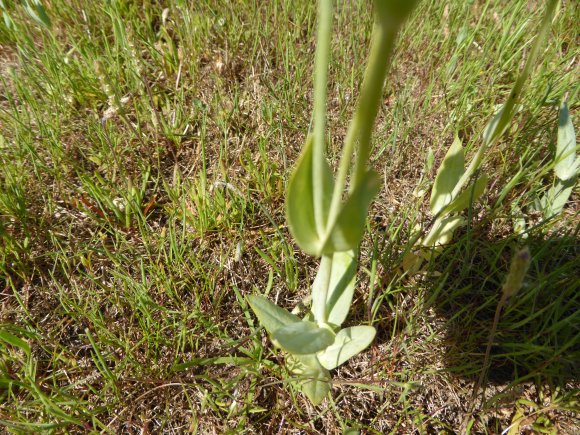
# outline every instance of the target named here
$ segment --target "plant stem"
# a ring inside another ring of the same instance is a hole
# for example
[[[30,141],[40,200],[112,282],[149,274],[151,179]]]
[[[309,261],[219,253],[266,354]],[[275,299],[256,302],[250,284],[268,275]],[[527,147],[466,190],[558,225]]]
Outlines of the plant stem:
[[[319,234],[324,234],[326,226],[326,219],[324,207],[324,190],[322,181],[325,177],[325,129],[328,67],[330,54],[330,45],[333,11],[332,0],[319,0],[318,5],[318,17],[319,21],[317,35],[317,42],[315,60],[314,96],[313,159],[313,173],[315,223]]]
[[[486,376],[489,366],[489,362],[491,350],[497,329],[501,314],[501,312],[507,300],[508,295],[505,293],[503,293],[497,305],[492,327],[490,331],[484,357],[483,367],[477,382],[474,386],[471,397],[471,410],[473,410],[475,403],[475,398],[479,390],[482,386]]]
[[[454,198],[457,195],[463,186],[473,174],[480,166],[484,158],[485,151],[497,142],[508,127],[515,113],[516,105],[525,83],[532,71],[544,42],[548,34],[553,17],[559,0],[549,0],[548,4],[541,23],[539,31],[535,39],[529,56],[510,93],[507,101],[502,109],[501,115],[490,137],[485,137],[482,145],[476,153],[467,169],[461,177],[452,194]]]
[[[398,27],[388,26],[376,21],[373,31],[373,36],[368,64],[365,73],[358,105],[346,137],[329,214],[329,226],[336,219],[340,210],[342,195],[344,191],[352,157],[357,139],[359,144],[354,177],[350,187],[351,192],[364,178],[366,171],[366,163],[370,150],[370,139],[374,123],[382,96],[383,85],[387,71],[387,67],[390,63],[392,56],[395,39]]]
[[[367,171],[366,167],[368,158],[370,153],[371,137],[374,124],[382,98],[382,94],[384,83],[393,52],[396,38],[397,28],[388,27],[384,25],[377,25],[375,28],[375,35],[371,49],[369,64],[370,68],[367,71],[362,85],[364,92],[361,96],[359,108],[357,115],[359,126],[359,138],[358,153],[355,168],[354,179],[350,188],[352,190],[362,182]]]

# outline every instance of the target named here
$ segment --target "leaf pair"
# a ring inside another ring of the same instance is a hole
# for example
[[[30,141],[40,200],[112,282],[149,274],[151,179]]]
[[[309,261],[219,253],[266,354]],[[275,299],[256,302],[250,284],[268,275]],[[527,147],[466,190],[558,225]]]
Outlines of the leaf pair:
[[[457,135],[437,172],[430,199],[430,207],[432,214],[436,216],[436,220],[430,232],[423,240],[421,244],[428,247],[443,245],[449,243],[455,230],[464,224],[464,219],[456,214],[466,209],[482,195],[488,182],[488,176],[484,174],[480,177],[470,186],[462,191],[463,186],[470,176],[471,166],[466,171],[464,150],[460,140]]]
[[[291,177],[287,194],[286,211],[290,231],[301,248],[310,255],[317,256],[356,249],[363,236],[368,208],[372,200],[379,190],[380,180],[375,171],[368,171],[363,183],[359,184],[350,194],[339,210],[336,216],[330,216],[330,205],[334,189],[334,183],[331,170],[324,158],[320,166],[323,172],[319,179],[314,178],[314,167],[313,140],[311,135],[307,140],[302,154]],[[321,201],[315,202],[317,189],[321,190]],[[317,222],[317,216],[321,216],[323,222]]]
[[[372,326],[356,326],[344,329],[335,334],[328,325],[322,327],[313,322],[300,319],[286,310],[277,306],[264,297],[252,294],[248,299],[250,305],[261,323],[271,336],[274,343],[287,351],[292,355],[291,362],[291,370],[301,377],[300,382],[301,389],[315,405],[319,404],[330,389],[330,375],[328,371],[337,367],[369,346],[375,336],[376,332]],[[342,316],[342,312],[337,310],[337,316]]]
[[[331,378],[329,370],[334,369],[362,351],[372,342],[375,336],[375,329],[370,326],[356,326],[351,328],[346,328],[338,333],[334,344],[330,346],[324,351],[317,354],[299,355],[292,355],[287,359],[289,368],[293,374],[297,375],[300,389],[310,400],[315,405],[319,405],[330,391],[330,385]]]
[[[475,182],[472,187],[461,191],[463,185],[462,178],[466,174],[464,150],[460,140],[457,135],[437,172],[430,200],[430,208],[433,215],[439,215],[439,218],[443,218],[447,214],[460,212],[468,208],[472,202],[477,200],[483,193],[488,180],[488,176],[484,175],[478,178]]]
[[[294,355],[302,355],[315,353],[324,349],[333,343],[335,335],[329,328],[323,327],[319,327],[316,323],[306,320],[302,320],[298,317],[261,296],[256,295],[247,296],[249,303],[260,322],[272,337],[274,343]]]

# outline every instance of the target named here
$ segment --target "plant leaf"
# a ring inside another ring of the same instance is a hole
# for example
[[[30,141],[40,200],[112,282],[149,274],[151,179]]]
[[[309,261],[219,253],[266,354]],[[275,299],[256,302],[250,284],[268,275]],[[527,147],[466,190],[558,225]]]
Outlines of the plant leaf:
[[[403,271],[409,274],[414,274],[418,272],[423,262],[423,258],[419,254],[418,252],[410,251],[403,257],[402,263],[402,267]]]
[[[322,237],[317,228],[315,215],[314,192],[314,182],[322,183],[323,189],[323,215],[325,219],[328,215],[333,187],[332,173],[325,159],[323,166],[323,180],[313,180],[313,138],[309,136],[297,165],[291,176],[288,189],[286,205],[286,213],[290,231],[301,249],[310,255],[319,256],[323,242]]]
[[[329,289],[327,294],[326,305],[328,316],[328,323],[339,326],[343,323],[348,314],[354,293],[356,272],[357,270],[357,260],[354,249],[349,251],[337,252],[333,255]]]
[[[506,106],[504,103],[494,114],[484,129],[483,136],[483,144],[485,148],[493,142],[503,131],[501,133],[498,129],[500,121],[505,111]]]
[[[550,188],[546,194],[541,198],[540,202],[544,218],[547,219],[555,216],[561,213],[571,194],[576,182],[575,178],[571,178],[571,179],[564,181],[556,179],[556,184]]]
[[[312,306],[312,312],[316,314],[322,312],[321,305],[324,306],[324,311],[327,315],[327,319],[317,318],[315,319],[320,322],[325,321],[333,325],[340,326],[347,317],[354,291],[357,263],[354,250],[337,252],[332,256],[323,256],[318,273],[313,283],[312,288],[313,301]],[[328,289],[324,289],[327,273],[330,277],[328,284]]]
[[[292,314],[286,310],[276,305],[264,297],[257,295],[250,295],[247,297],[250,305],[255,314],[262,325],[271,336],[276,330],[293,323],[300,322],[300,318]]]
[[[272,334],[272,338],[284,349],[292,354],[299,355],[316,353],[326,348],[334,342],[334,335],[329,329],[320,327],[314,322],[304,320],[299,322],[289,324],[283,327],[278,329]]]
[[[338,251],[346,251],[358,248],[360,242],[364,233],[367,214],[371,202],[380,189],[381,181],[379,175],[374,171],[368,171],[363,181],[352,191],[342,207],[335,223],[332,227],[328,229],[328,236],[322,252],[324,254],[331,254]]]
[[[322,366],[314,354],[308,355],[293,355],[288,358],[291,369],[293,373],[299,376],[298,386],[301,392],[306,395],[312,403],[316,406],[320,404],[330,391],[330,381],[331,377],[329,371]]]
[[[483,193],[490,177],[486,174],[484,174],[476,180],[475,183],[467,188],[445,207],[442,215],[455,212],[460,212],[470,207],[471,204],[476,202]]]
[[[336,335],[335,342],[317,355],[321,365],[327,369],[331,370],[339,366],[368,347],[373,340],[376,334],[375,328],[371,326],[357,326],[343,329]]]
[[[465,170],[465,164],[464,151],[460,140],[457,135],[454,141],[447,152],[443,161],[437,172],[430,199],[430,206],[432,214],[435,215],[439,212],[452,201],[454,190]]]
[[[451,241],[454,231],[459,227],[465,223],[465,219],[460,216],[455,215],[453,216],[448,216],[438,221],[421,244],[424,246],[429,247],[444,245]]]
[[[559,179],[564,181],[574,178],[577,174],[578,169],[576,159],[576,138],[572,120],[569,113],[566,102],[563,102],[560,109],[558,130],[556,155],[555,159],[556,163],[554,170],[556,175]]]

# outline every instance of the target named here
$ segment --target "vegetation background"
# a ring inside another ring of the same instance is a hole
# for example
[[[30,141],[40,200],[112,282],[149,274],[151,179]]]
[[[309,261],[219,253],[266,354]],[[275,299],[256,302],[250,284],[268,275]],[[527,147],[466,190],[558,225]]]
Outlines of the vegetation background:
[[[429,225],[428,192],[436,168],[457,132],[469,151],[477,148],[484,125],[507,96],[535,34],[543,9],[543,1],[423,1],[403,30],[376,127],[372,160],[385,183],[372,208],[352,314],[352,324],[371,322],[379,331],[373,345],[334,373],[333,399],[316,408],[287,386],[288,372],[246,305],[245,294],[260,293],[291,309],[307,294],[316,265],[290,242],[283,210],[285,185],[310,125],[315,18],[315,1],[68,1],[1,1],[0,37],[0,424],[10,431],[145,433],[335,433],[354,426],[366,433],[457,433],[466,417],[474,433],[574,433],[578,426],[580,326],[578,190],[558,218],[545,223],[532,205],[551,186],[559,101],[567,95],[573,119],[578,105],[578,4],[563,0],[541,61],[527,86],[512,128],[489,154],[484,167],[492,182],[482,200],[467,212],[468,225],[426,270],[412,277],[400,273],[401,260],[411,247],[415,225]],[[372,21],[370,1],[339,1],[336,7],[329,92],[329,151],[334,165],[355,103],[367,52]],[[529,245],[533,261],[523,289],[506,309],[497,328],[485,390],[472,400],[471,391],[483,367],[484,348],[512,253],[523,244]],[[525,218],[526,234],[515,235],[513,225]]]

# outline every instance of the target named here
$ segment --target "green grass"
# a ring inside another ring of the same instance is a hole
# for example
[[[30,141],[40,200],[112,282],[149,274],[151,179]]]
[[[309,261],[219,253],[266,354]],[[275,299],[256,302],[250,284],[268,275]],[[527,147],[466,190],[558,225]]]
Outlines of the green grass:
[[[514,423],[524,430],[572,434],[577,423],[580,306],[577,262],[579,230],[577,188],[561,217],[545,225],[528,207],[551,186],[558,100],[567,93],[572,117],[577,119],[577,6],[565,0],[554,22],[548,45],[524,92],[521,109],[507,135],[489,153],[483,170],[492,177],[489,190],[467,216],[469,223],[423,275],[411,277],[399,274],[400,261],[411,247],[415,224],[429,225],[428,197],[415,194],[435,178],[424,166],[430,148],[439,164],[456,131],[472,151],[496,106],[504,102],[526,55],[542,13],[542,2],[423,2],[403,31],[377,123],[372,161],[386,182],[369,218],[370,231],[362,246],[360,279],[351,317],[352,324],[371,322],[379,331],[370,349],[336,371],[332,399],[316,409],[287,386],[288,374],[278,350],[273,349],[245,302],[245,294],[261,293],[290,309],[306,296],[316,265],[293,245],[285,223],[283,203],[287,180],[310,125],[316,5],[311,1],[167,2],[168,16],[156,2],[75,2],[45,1],[52,27],[48,29],[32,19],[19,2],[5,2],[13,27],[0,23],[0,424],[13,431],[122,432],[333,433],[355,425],[370,433],[454,433],[467,418],[476,433],[500,433]],[[334,164],[356,100],[371,31],[369,2],[340,2],[336,10],[329,92],[329,144]],[[479,392],[474,414],[466,416],[472,388],[482,370],[485,345],[512,251],[527,242],[534,258],[523,289],[505,310],[498,325],[485,392]],[[530,225],[526,241],[513,234],[513,220],[521,210]]]

